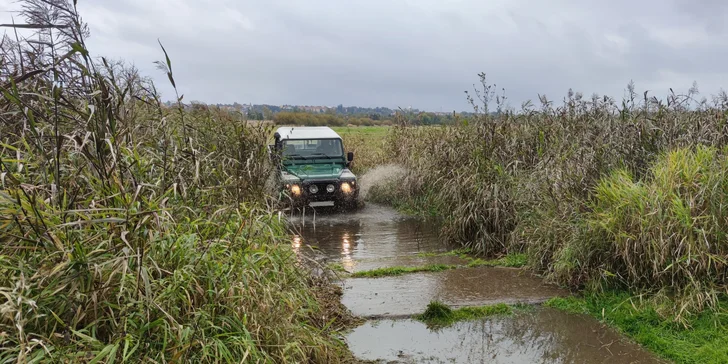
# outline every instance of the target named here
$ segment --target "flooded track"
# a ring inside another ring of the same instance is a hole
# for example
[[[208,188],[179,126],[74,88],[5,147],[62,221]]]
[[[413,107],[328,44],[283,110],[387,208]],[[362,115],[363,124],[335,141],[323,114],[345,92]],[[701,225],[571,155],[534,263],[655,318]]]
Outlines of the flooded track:
[[[343,281],[344,293],[342,301],[355,315],[373,319],[352,331],[347,338],[351,349],[358,358],[377,362],[428,363],[638,363],[658,362],[653,356],[591,318],[539,307],[529,310],[518,310],[514,315],[460,323],[433,331],[422,323],[408,318],[424,311],[429,301],[438,300],[452,307],[479,306],[500,303],[540,303],[552,297],[567,295],[566,291],[544,283],[542,279],[522,269],[482,267],[466,269],[466,261],[456,256],[432,256],[424,253],[446,252],[453,249],[438,238],[438,228],[435,224],[403,216],[389,208],[370,204],[355,212],[337,214],[325,209],[307,209],[305,217],[299,215],[292,218],[296,234],[293,245],[299,252],[326,264],[337,264],[349,272],[399,266],[415,267],[433,264],[464,265],[459,269],[376,278],[350,278]]]
[[[417,314],[424,312],[428,303],[436,299],[452,307],[479,306],[501,303],[511,304],[522,303],[541,303],[555,296],[565,295],[567,293],[552,286],[543,284],[541,279],[519,269],[486,267],[464,268],[439,272],[410,274],[393,277],[351,279],[346,281],[343,302],[355,315],[366,317],[384,317],[391,316],[398,317]]]
[[[353,354],[362,359],[386,362],[417,363],[638,363],[660,363],[654,357],[636,345],[625,341],[613,331],[605,328],[593,319],[545,308],[537,308],[530,312],[520,312],[508,317],[497,317],[481,320],[457,323],[450,327],[437,330],[428,329],[423,323],[412,320],[393,320],[371,321],[355,329],[347,338]]]

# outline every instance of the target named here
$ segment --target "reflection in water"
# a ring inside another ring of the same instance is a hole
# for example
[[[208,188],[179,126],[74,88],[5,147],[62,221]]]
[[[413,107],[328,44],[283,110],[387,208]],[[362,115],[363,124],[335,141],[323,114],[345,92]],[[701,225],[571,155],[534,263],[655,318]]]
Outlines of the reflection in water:
[[[349,233],[345,232],[342,238],[342,258],[341,256],[342,265],[346,271],[352,271],[354,268],[354,262],[352,258],[351,250],[351,246]]]
[[[301,246],[301,237],[298,235],[294,235],[292,244],[293,250],[297,253],[299,253]]]
[[[313,214],[307,213],[305,219],[290,219],[294,224],[293,228],[298,231],[305,244],[316,248],[317,252],[328,259],[339,260],[348,271],[355,268],[356,263],[366,260],[404,256],[412,256],[419,252],[443,251],[447,250],[445,245],[438,237],[438,233],[435,224],[415,219],[405,218],[388,208],[375,205],[369,205],[360,211],[339,214],[319,212],[313,221]]]
[[[657,359],[636,345],[622,340],[617,333],[600,325],[596,320],[585,316],[573,315],[550,309],[538,309],[534,312],[517,314],[512,317],[503,317],[459,323],[447,328],[431,330],[421,323],[413,320],[369,322],[351,332],[347,339],[352,352],[362,360],[402,360],[406,362],[505,363],[659,363]]]

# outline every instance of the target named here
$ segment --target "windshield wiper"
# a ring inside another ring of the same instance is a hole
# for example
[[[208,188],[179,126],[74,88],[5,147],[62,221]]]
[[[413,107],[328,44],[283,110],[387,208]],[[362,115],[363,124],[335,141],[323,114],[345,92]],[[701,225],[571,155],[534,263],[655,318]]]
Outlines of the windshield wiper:
[[[327,158],[328,159],[332,159],[333,157],[323,153],[312,153],[314,154],[310,154],[310,156],[322,156]]]

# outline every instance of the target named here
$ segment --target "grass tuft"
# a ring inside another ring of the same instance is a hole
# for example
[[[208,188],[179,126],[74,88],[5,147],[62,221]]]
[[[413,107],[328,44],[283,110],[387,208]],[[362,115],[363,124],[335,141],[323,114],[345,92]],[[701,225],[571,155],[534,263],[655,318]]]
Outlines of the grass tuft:
[[[433,301],[429,303],[425,312],[415,317],[416,319],[425,323],[429,326],[443,327],[451,325],[457,322],[475,320],[497,315],[508,315],[513,312],[512,308],[505,304],[499,304],[475,307],[466,307],[453,310],[448,306],[438,301]]]
[[[458,253],[461,251],[455,251],[444,253],[426,253],[436,255],[421,255],[430,257],[437,256],[459,256],[466,260],[470,260],[466,266],[441,264],[432,264],[423,266],[407,267],[389,267],[351,273],[350,277],[355,278],[375,278],[389,276],[395,276],[413,273],[426,272],[437,272],[454,269],[465,268],[470,268],[486,266],[491,267],[523,267],[527,262],[527,258],[525,254],[517,254],[507,255],[501,258],[490,260],[475,259],[471,257]]]
[[[469,262],[468,267],[490,266],[511,267],[518,268],[526,266],[528,261],[528,258],[526,254],[509,254],[505,256],[500,258],[489,260],[478,259],[474,259]]]
[[[389,276],[397,276],[411,273],[426,272],[438,272],[458,268],[457,265],[434,264],[430,265],[415,267],[390,267],[352,273],[350,277],[355,278],[375,278]]]
[[[347,271],[341,263],[328,263],[326,267],[332,271],[335,272],[344,273],[348,272]]]

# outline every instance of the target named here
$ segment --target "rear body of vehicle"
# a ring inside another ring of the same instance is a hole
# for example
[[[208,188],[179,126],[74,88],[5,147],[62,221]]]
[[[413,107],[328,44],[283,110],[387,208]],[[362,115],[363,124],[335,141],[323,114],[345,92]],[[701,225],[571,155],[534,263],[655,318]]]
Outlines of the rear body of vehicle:
[[[275,144],[270,147],[279,168],[278,185],[281,200],[293,207],[302,207],[314,203],[329,202],[338,207],[349,208],[356,206],[359,190],[356,176],[349,170],[350,163],[353,159],[353,153],[344,153],[342,138],[334,131],[327,127],[280,127],[275,134]]]

